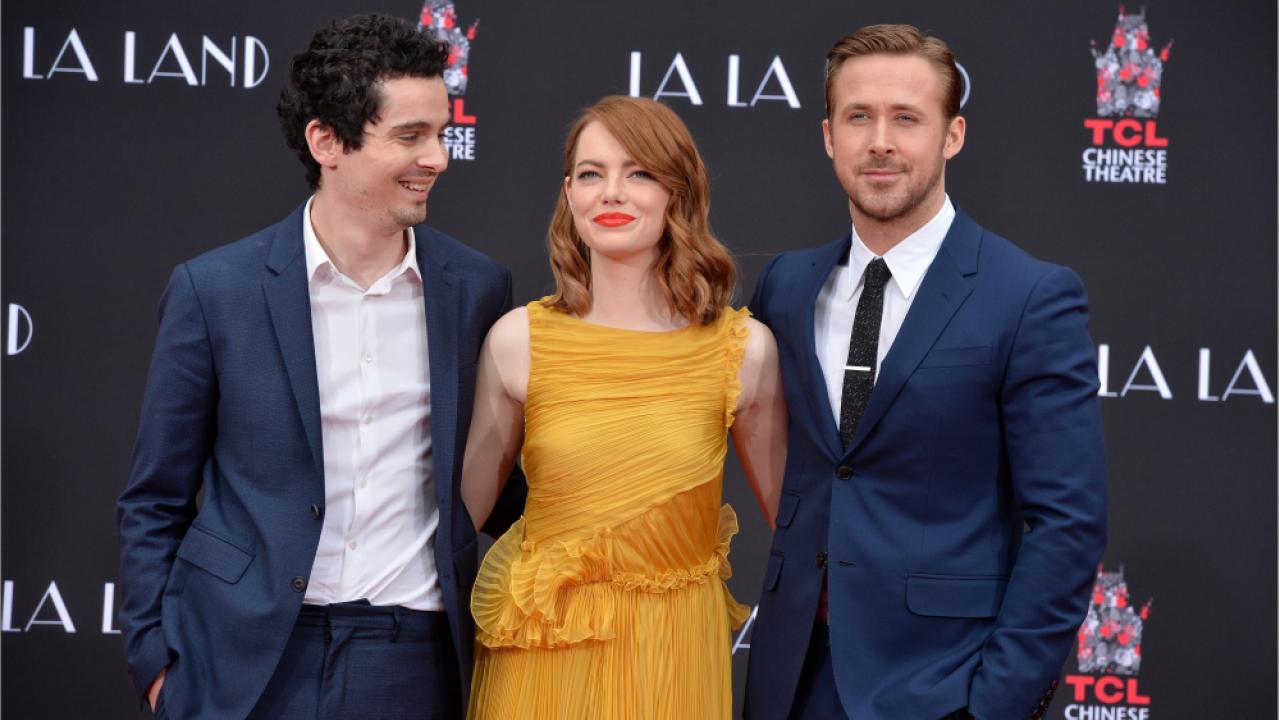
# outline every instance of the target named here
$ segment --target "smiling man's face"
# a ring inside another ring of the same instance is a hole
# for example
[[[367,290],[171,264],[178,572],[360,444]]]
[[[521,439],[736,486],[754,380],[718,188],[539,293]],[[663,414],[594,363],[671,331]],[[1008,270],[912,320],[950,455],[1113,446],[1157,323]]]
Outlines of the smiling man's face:
[[[945,192],[944,171],[946,161],[958,154],[964,140],[964,118],[946,118],[943,81],[929,61],[916,55],[873,54],[848,60],[838,69],[832,88],[832,113],[823,123],[824,142],[839,181],[848,196],[851,215],[855,220],[920,226],[940,210]]]
[[[363,143],[359,149],[344,151],[324,180],[326,190],[332,189],[341,199],[342,205],[364,216],[364,221],[390,230],[407,228],[425,222],[429,194],[437,178],[448,166],[448,154],[442,136],[450,118],[448,95],[442,78],[404,77],[379,81],[380,106],[377,117],[365,125]]]

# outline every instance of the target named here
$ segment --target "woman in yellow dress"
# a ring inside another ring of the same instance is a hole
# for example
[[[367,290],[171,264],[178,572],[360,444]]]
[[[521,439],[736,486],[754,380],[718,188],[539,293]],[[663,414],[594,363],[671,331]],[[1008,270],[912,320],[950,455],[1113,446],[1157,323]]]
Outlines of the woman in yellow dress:
[[[478,528],[485,520],[513,463],[521,455],[529,490],[524,516],[493,546],[482,563],[472,596],[478,643],[468,717],[482,719],[730,718],[731,712],[730,635],[749,612],[727,592],[729,538],[737,531],[736,515],[720,501],[727,428],[731,427],[742,465],[762,510],[772,524],[783,472],[787,420],[775,340],[747,311],[727,308],[736,275],[732,256],[709,232],[709,175],[686,127],[671,109],[647,99],[608,97],[584,111],[567,138],[563,186],[548,235],[556,293],[512,311],[494,325],[481,352],[474,410],[462,474],[462,496]]]

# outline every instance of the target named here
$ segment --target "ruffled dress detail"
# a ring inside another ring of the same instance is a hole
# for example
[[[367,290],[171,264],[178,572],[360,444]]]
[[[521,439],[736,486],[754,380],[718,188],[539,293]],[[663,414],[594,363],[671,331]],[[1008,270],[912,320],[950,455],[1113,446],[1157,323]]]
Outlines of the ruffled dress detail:
[[[731,713],[730,633],[745,621],[750,609],[733,600],[724,583],[732,575],[727,552],[739,525],[731,507],[720,504],[727,433],[741,389],[737,374],[746,345],[748,311],[726,309],[716,323],[665,332],[632,331],[592,325],[535,301],[528,306],[531,352],[523,463],[530,490],[524,516],[487,552],[470,602],[477,626],[477,658],[469,709],[471,718],[729,718]]]

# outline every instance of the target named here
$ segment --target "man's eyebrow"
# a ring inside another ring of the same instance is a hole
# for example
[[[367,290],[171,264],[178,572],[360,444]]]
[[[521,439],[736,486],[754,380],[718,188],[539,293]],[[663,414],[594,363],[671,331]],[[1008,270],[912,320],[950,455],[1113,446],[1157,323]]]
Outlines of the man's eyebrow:
[[[841,108],[841,112],[848,112],[854,110],[863,110],[873,108],[872,104],[858,101],[851,101]],[[921,106],[909,103],[893,103],[888,106],[892,110],[905,110],[917,113],[923,113]]]
[[[390,128],[391,131],[418,130],[432,127],[430,122],[422,120],[416,120],[395,125]]]

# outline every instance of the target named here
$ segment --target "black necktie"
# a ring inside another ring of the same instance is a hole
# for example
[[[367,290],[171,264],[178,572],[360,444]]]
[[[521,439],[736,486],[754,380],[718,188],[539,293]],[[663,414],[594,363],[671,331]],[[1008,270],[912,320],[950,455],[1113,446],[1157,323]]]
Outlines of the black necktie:
[[[860,419],[866,407],[875,382],[879,338],[883,308],[885,286],[891,274],[883,258],[874,258],[864,272],[864,286],[857,306],[844,373],[839,431],[843,445],[847,447],[856,433]]]

